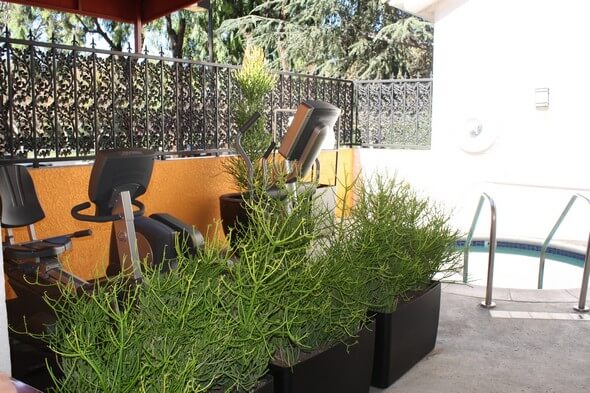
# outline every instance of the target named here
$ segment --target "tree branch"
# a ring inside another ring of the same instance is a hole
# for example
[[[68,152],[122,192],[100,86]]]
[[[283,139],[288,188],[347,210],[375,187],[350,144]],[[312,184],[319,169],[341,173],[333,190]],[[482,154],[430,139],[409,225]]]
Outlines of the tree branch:
[[[97,19],[94,19],[95,27],[94,29],[90,28],[79,15],[76,15],[77,20],[80,22],[85,33],[97,33],[108,43],[112,50],[116,50],[121,51],[123,46],[120,44],[116,44],[110,37],[107,32],[105,32],[100,24]]]
[[[167,30],[169,44],[172,51],[173,57],[180,58],[182,57],[183,51],[184,38],[186,29],[186,19],[180,16],[178,30],[175,30],[172,24],[172,19],[170,15],[165,16],[166,22],[166,32]]]

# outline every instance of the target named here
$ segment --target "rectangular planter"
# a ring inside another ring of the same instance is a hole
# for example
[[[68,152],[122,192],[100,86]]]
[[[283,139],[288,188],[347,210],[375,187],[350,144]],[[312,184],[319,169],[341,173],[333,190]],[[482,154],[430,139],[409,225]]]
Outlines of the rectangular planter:
[[[261,381],[260,385],[251,391],[250,393],[274,393],[274,385],[272,376],[265,376]]]
[[[275,393],[327,393],[331,392],[346,393],[369,393],[370,385],[375,333],[374,322],[359,333],[358,343],[348,347],[344,344],[340,343],[322,352],[291,367],[286,367],[270,364],[270,372],[274,378]]]
[[[375,313],[375,324],[376,322],[374,361],[371,384],[376,387],[385,388],[392,384],[424,357],[435,348],[439,319],[441,288],[440,283],[436,282],[420,295],[407,302],[400,303],[394,313]]]

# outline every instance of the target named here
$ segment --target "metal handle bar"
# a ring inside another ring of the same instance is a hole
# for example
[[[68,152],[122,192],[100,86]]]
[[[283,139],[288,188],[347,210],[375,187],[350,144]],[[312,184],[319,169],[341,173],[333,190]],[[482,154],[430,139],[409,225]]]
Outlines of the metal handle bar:
[[[572,195],[572,196],[553,227],[542,246],[540,254],[540,260],[538,278],[538,289],[542,289],[543,285],[546,251],[554,235],[569,212],[571,208],[577,199],[580,198],[584,200],[590,204],[590,199],[583,195],[578,193]],[[586,300],[590,275],[590,235],[587,243],[584,268],[580,294],[578,305],[574,309],[580,312],[586,312],[590,311],[590,308],[586,307]]]
[[[586,197],[578,193],[572,195],[569,201],[565,207],[548,235],[545,240],[542,246],[540,253],[540,260],[538,278],[538,289],[542,289],[543,285],[545,262],[545,258],[547,249],[553,237],[572,207],[575,202],[577,198],[581,198],[590,204],[590,200]]]
[[[493,280],[494,262],[496,250],[496,225],[497,221],[496,216],[496,206],[494,200],[486,193],[482,193],[473,219],[472,224],[465,243],[464,256],[463,278],[464,282],[467,282],[468,274],[468,261],[469,249],[484,201],[487,199],[489,203],[491,211],[490,238],[489,245],[488,266],[485,301],[481,302],[480,306],[487,308],[492,308],[497,305],[492,300]]]
[[[122,217],[121,215],[99,216],[95,216],[84,214],[78,213],[81,211],[87,209],[91,207],[91,202],[84,202],[75,206],[71,210],[71,215],[76,219],[82,221],[102,223],[115,221],[121,219]],[[131,202],[134,206],[138,207],[138,210],[133,212],[135,217],[144,215],[145,209],[145,205],[139,201],[135,200]]]

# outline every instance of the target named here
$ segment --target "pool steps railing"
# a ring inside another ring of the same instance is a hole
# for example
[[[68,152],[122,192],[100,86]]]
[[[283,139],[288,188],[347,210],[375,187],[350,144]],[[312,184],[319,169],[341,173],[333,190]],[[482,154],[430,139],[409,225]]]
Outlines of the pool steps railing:
[[[497,305],[492,300],[494,263],[497,243],[496,238],[496,206],[494,200],[486,193],[482,193],[468,234],[465,243],[463,264],[463,282],[467,283],[468,277],[469,249],[485,199],[489,202],[491,214],[490,231],[488,259],[488,265],[485,300],[480,303],[481,306],[485,308],[492,308]]]
[[[490,236],[489,240],[488,265],[485,300],[481,302],[481,306],[487,308],[492,308],[497,305],[492,301],[494,263],[497,243],[496,234],[496,206],[494,200],[486,193],[482,193],[477,206],[470,229],[465,241],[464,248],[463,282],[467,283],[468,279],[469,251],[484,201],[487,199],[489,203],[491,211]],[[576,192],[570,199],[542,246],[540,252],[540,261],[538,279],[538,289],[542,289],[545,264],[545,257],[551,241],[554,235],[569,212],[574,203],[578,198],[582,198],[590,204],[590,199]],[[583,275],[578,305],[573,307],[575,311],[582,312],[589,312],[590,308],[586,306],[586,300],[588,292],[588,286],[590,279],[590,232],[586,246]]]
[[[554,235],[569,212],[571,208],[577,199],[580,198],[584,200],[590,204],[590,199],[583,195],[575,192],[571,197],[564,209],[545,240],[541,249],[537,289],[543,289],[543,283],[545,264],[545,258],[547,249]],[[590,233],[587,244],[585,258],[583,275],[578,306],[573,307],[575,310],[581,312],[588,312],[590,309],[586,305],[586,301],[590,271],[590,265],[589,261],[590,257]]]

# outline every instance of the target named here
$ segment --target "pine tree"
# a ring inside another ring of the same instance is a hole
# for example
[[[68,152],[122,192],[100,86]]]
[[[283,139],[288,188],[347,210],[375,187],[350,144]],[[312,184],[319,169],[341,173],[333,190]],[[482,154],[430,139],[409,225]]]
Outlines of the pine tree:
[[[432,60],[432,41],[433,29],[431,24],[384,4],[383,0],[266,0],[257,5],[249,15],[225,21],[221,27],[222,32],[237,32],[257,45],[265,48],[274,67],[286,71],[304,72],[328,76],[366,79],[425,76],[430,75]]]
[[[264,48],[271,67],[276,70],[291,71],[325,76],[358,79],[379,79],[430,76],[432,67],[432,46],[433,28],[431,24],[387,5],[383,0],[212,0],[215,62],[240,65],[247,43]],[[8,27],[14,38],[28,38],[30,33],[33,39],[47,41],[53,37],[57,42],[71,43],[74,39],[83,46],[90,35],[101,38],[114,50],[121,50],[132,38],[132,25],[38,8],[1,3],[0,28]],[[208,60],[207,13],[197,13],[181,10],[146,25],[143,40],[158,52],[161,46],[169,55],[197,60]]]

